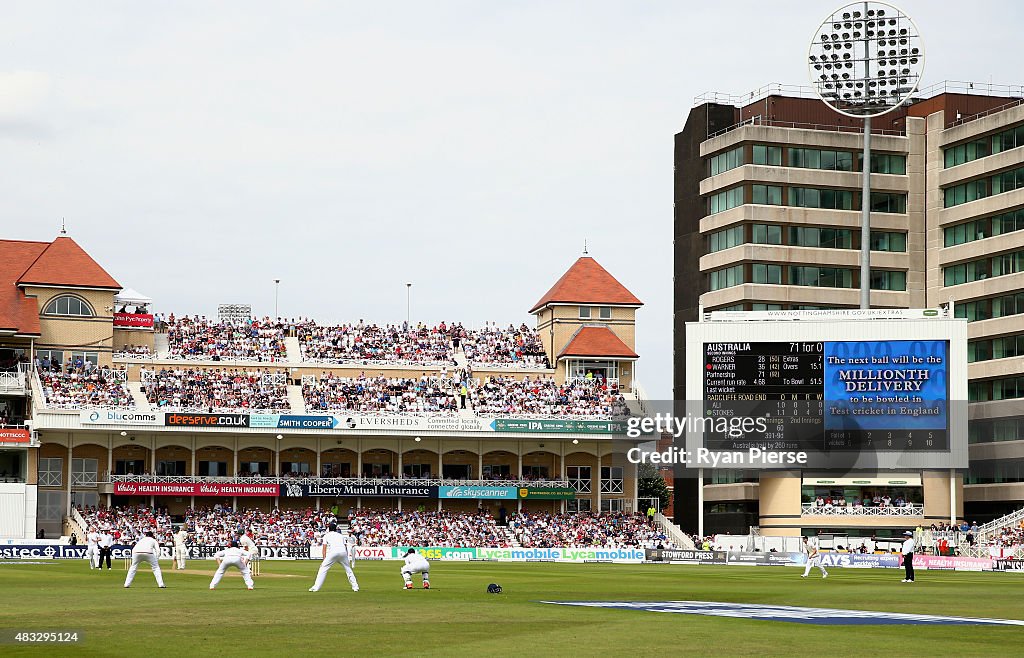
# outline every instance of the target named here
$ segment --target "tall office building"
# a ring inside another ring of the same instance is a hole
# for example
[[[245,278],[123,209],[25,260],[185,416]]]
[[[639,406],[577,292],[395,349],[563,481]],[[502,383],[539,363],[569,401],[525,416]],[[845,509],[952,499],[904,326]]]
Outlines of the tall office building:
[[[970,467],[955,505],[959,513],[980,522],[1024,506],[1024,357],[1024,305],[1024,104],[1022,88],[944,82],[918,93],[911,102],[873,122],[871,166],[871,304],[873,308],[924,308],[953,302],[955,315],[969,320]],[[768,310],[852,308],[858,307],[862,153],[862,122],[837,114],[806,89],[770,87],[740,98],[712,94],[699,97],[675,141],[675,357],[674,398],[685,401],[685,322],[697,321],[699,310]],[[801,473],[799,513],[791,500],[786,514],[774,514],[779,501],[770,499],[761,474],[719,470],[704,482],[706,532],[745,531],[750,524],[781,531],[877,527],[877,518],[852,515],[843,522],[814,513],[817,497],[900,497],[920,503],[922,512],[903,525],[928,522],[928,472],[860,478],[865,484],[828,484],[827,473]],[[685,529],[695,529],[696,481],[676,481],[676,519]]]

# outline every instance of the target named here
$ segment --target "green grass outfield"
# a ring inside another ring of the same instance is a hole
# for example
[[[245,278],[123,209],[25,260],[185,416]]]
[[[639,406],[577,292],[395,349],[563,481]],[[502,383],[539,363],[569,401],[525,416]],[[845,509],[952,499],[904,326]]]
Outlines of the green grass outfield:
[[[1015,655],[1024,651],[1024,628],[968,626],[824,626],[624,610],[592,609],[542,605],[537,600],[690,600],[781,604],[929,614],[1024,619],[1024,577],[1020,574],[919,571],[916,584],[903,584],[898,570],[834,569],[826,581],[817,576],[801,579],[797,568],[533,563],[432,562],[432,589],[403,590],[398,562],[359,562],[356,571],[362,591],[351,593],[342,569],[336,565],[320,593],[309,593],[318,562],[265,562],[254,591],[246,591],[237,572],[231,569],[216,591],[207,590],[214,562],[190,560],[186,574],[164,569],[168,589],[158,590],[148,567],[141,569],[131,589],[123,589],[124,570],[92,572],[82,560],[37,564],[0,563],[0,629],[73,629],[85,632],[80,646],[44,647],[0,646],[0,655],[245,656],[270,654],[292,658],[308,655],[566,656],[587,655],[667,656],[698,651],[707,655]],[[491,581],[503,585],[503,595],[488,595],[485,588]]]

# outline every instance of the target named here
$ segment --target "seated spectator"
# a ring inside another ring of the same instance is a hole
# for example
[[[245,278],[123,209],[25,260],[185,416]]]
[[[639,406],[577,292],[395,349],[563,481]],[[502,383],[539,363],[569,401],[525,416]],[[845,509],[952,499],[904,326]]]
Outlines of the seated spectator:
[[[311,321],[300,325],[296,328],[303,360],[332,363],[387,364],[427,366],[454,365],[454,356],[450,336],[453,331],[461,331],[461,325],[447,326],[444,322],[434,327],[419,325],[413,329],[395,325],[365,325],[361,319],[358,324],[348,324],[329,326],[321,326]]]
[[[87,368],[83,360],[83,365],[65,370],[41,369],[37,371],[41,387],[48,407],[74,409],[86,407],[110,407],[127,409],[136,406],[133,397],[122,381],[123,369],[98,369],[91,367]]]
[[[517,328],[510,324],[506,329],[500,330],[495,326],[485,324],[484,329],[467,331],[460,339],[467,358],[474,367],[549,368],[547,358],[537,330],[528,328],[524,323]]]
[[[145,392],[150,403],[163,410],[174,411],[237,412],[286,412],[290,409],[286,381],[286,373],[280,371],[273,373],[266,371],[245,371],[234,369],[171,369],[165,368],[152,372],[142,368],[142,379],[146,382]]]
[[[454,388],[450,382],[444,382],[441,378],[424,374],[419,379],[394,377],[367,377],[363,374],[356,378],[336,377],[331,373],[323,373],[315,384],[303,383],[303,393],[307,412],[315,413],[339,411],[358,413],[371,413],[453,414],[458,410],[458,403]]]
[[[245,321],[212,321],[203,316],[182,317],[178,318],[171,313],[167,320],[168,358],[221,361],[220,360],[279,361],[285,359],[287,353],[282,329],[272,324],[268,317],[261,320],[250,319]]]
[[[504,415],[545,418],[550,417],[598,418],[621,417],[628,415],[625,399],[616,386],[594,381],[573,380],[559,386],[551,377],[524,378],[520,380],[506,376],[487,377],[483,383],[470,391],[470,398],[474,412],[479,415]]]

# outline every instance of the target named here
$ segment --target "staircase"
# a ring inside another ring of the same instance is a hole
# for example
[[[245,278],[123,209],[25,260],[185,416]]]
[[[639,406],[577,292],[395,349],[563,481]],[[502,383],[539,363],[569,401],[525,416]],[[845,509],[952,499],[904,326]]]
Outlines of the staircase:
[[[125,384],[132,396],[134,401],[136,410],[143,412],[151,411],[151,406],[146,395],[142,390],[144,386],[140,381],[127,381]]]
[[[298,385],[288,385],[287,389],[290,411],[294,415],[302,415],[306,414],[306,410],[304,398],[302,392],[302,387]],[[291,350],[289,346],[289,357]],[[290,340],[298,340],[296,339],[287,339]]]
[[[976,537],[979,541],[986,540],[999,533],[1005,528],[1013,527],[1014,528],[1020,527],[1021,520],[1024,520],[1024,509],[1021,509],[989,522],[980,526]]]
[[[457,365],[457,369],[460,368],[464,368],[468,367],[468,359],[460,343],[459,349],[453,351],[453,358]]]
[[[286,357],[287,362],[292,363],[298,363],[302,361],[301,349],[298,337],[285,337]]]
[[[453,358],[456,364],[455,371],[468,367],[468,359],[460,343],[459,348],[453,351]],[[472,404],[469,396],[467,394],[466,409],[459,409],[458,414],[460,418],[471,419],[476,417],[472,409]],[[456,396],[458,399],[458,392],[456,389]]]
[[[691,538],[661,513],[657,512],[654,517],[655,522],[660,527],[671,542],[681,549],[686,550],[698,550]]]
[[[154,342],[154,352],[157,358],[162,359],[167,357],[169,350],[169,341],[166,333],[158,332],[153,334]]]

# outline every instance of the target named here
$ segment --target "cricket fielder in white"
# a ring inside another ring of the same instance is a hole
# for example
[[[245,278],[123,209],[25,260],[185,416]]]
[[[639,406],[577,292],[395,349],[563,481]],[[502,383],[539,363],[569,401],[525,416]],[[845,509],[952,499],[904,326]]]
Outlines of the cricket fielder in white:
[[[228,567],[233,566],[239,569],[248,590],[254,590],[254,585],[248,562],[249,562],[248,553],[240,548],[238,541],[232,540],[228,548],[218,552],[215,556],[219,564],[218,568],[213,577],[209,589],[214,590]]]
[[[90,527],[86,536],[87,544],[87,550],[85,556],[89,560],[90,570],[99,567],[98,563],[99,557],[99,547],[100,535],[96,532],[95,527]]]
[[[802,577],[807,577],[811,571],[812,567],[817,566],[820,570],[822,574],[822,578],[827,578],[828,574],[822,563],[821,556],[819,552],[818,542],[817,537],[813,538],[803,537],[804,547],[804,551],[807,556],[807,563]]]
[[[152,531],[146,531],[143,536],[132,549],[132,561],[124,584],[124,588],[129,588],[137,572],[139,564],[144,561],[149,563],[159,588],[165,588],[159,563],[160,548]]]
[[[186,551],[186,544],[189,535],[184,525],[182,525],[177,533],[173,536],[174,542],[174,548],[175,568],[181,570],[185,569]]]
[[[401,570],[401,573],[405,583],[405,589],[413,589],[413,585],[412,574],[417,573],[422,574],[422,583],[424,589],[429,589],[429,562],[422,556],[416,553],[414,548],[409,548],[405,556],[405,563]]]
[[[321,542],[323,560],[318,572],[314,585],[309,591],[314,592],[319,591],[325,580],[328,571],[335,564],[340,563],[344,568],[353,591],[358,593],[359,587],[351,566],[349,551],[350,539],[337,531],[337,523],[331,522],[328,528],[328,532],[324,534]]]

